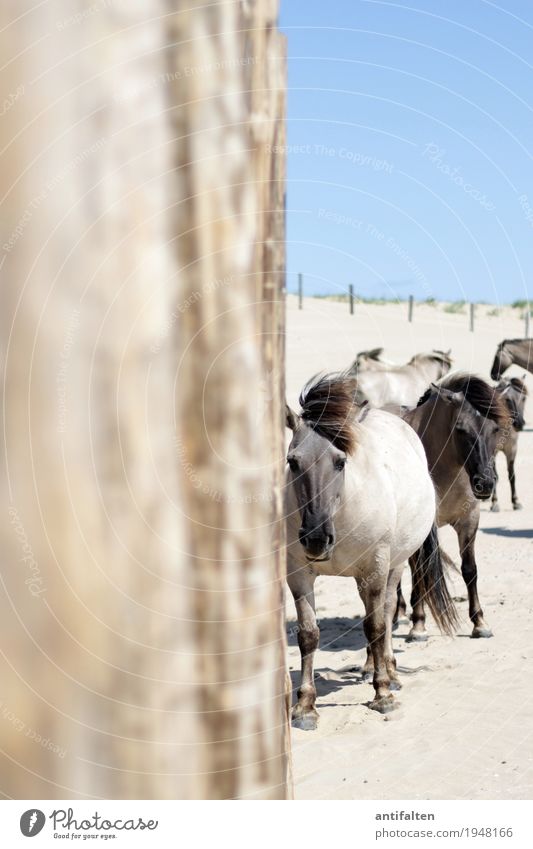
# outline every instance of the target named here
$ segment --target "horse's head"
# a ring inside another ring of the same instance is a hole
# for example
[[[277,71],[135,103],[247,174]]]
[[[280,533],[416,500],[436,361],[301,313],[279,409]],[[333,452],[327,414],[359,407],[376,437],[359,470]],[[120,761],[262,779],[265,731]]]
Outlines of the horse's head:
[[[355,446],[354,422],[366,414],[366,408],[362,410],[354,402],[355,382],[346,372],[338,375],[326,375],[313,378],[305,387],[300,397],[302,412],[299,416],[286,406],[286,423],[293,433],[287,456],[289,468],[288,486],[292,487],[297,503],[301,521],[299,540],[309,560],[329,560],[336,541],[335,515],[340,506],[344,487],[346,463]]]
[[[451,369],[453,362],[451,355],[451,350],[445,351],[435,349],[428,353],[415,354],[409,362],[409,365],[417,365],[427,369],[429,365],[434,376],[433,380],[438,380],[445,376]]]
[[[437,363],[439,370],[438,379],[444,377],[451,369],[453,362],[451,355],[451,349],[447,351],[434,350],[428,355],[431,360]]]
[[[480,500],[486,500],[491,497],[496,481],[495,465],[494,460],[500,428],[511,426],[507,411],[496,396],[489,397],[490,387],[483,380],[470,376],[458,375],[459,387],[462,381],[464,385],[464,391],[460,388],[456,389],[443,386],[433,387],[438,393],[438,397],[446,406],[451,419],[448,426],[458,459],[467,473],[473,493]]]
[[[498,345],[491,370],[491,379],[495,380],[499,380],[504,372],[513,364],[513,358],[506,346],[507,344],[506,339]]]
[[[328,560],[336,541],[334,518],[341,501],[341,496],[344,485],[344,472],[347,459],[347,453],[338,449],[325,437],[321,435],[288,408],[287,415],[287,424],[293,431],[293,435],[286,458],[289,466],[289,483],[293,488],[300,513],[301,523],[299,531],[299,540],[309,560]]]
[[[525,427],[525,405],[528,392],[524,379],[514,378],[508,379],[502,379],[497,388],[506,402],[514,429],[519,432]]]

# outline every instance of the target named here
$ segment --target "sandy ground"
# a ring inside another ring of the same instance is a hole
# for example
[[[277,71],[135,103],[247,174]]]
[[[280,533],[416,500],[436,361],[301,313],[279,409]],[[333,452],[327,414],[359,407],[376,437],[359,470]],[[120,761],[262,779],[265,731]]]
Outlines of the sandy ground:
[[[358,668],[364,661],[363,608],[352,579],[324,577],[317,580],[317,613],[322,634],[315,664],[320,718],[318,730],[309,732],[293,729],[293,761],[296,799],[439,799],[527,799],[533,796],[533,687],[531,678],[533,651],[533,430],[529,425],[520,438],[516,485],[524,510],[512,511],[503,456],[498,457],[500,513],[491,513],[484,504],[477,544],[480,600],[495,637],[488,640],[471,640],[464,584],[458,575],[451,579],[452,596],[457,597],[461,623],[457,638],[443,638],[430,618],[427,644],[406,644],[407,625],[400,626],[394,636],[394,646],[403,684],[397,711],[384,718],[366,707],[373,694],[371,685],[361,683]],[[456,367],[488,376],[496,346],[503,338],[523,336],[523,324],[516,310],[506,309],[498,316],[480,315],[475,333],[469,333],[467,315],[451,315],[431,307],[417,307],[413,324],[406,322],[406,305],[358,305],[354,316],[350,316],[346,305],[307,298],[300,312],[295,298],[289,295],[287,309],[288,400],[295,408],[300,387],[314,372],[347,366],[357,351],[383,344],[387,357],[400,363],[416,352],[433,348],[452,349]],[[294,629],[295,613],[292,598],[287,592],[289,663],[295,687],[299,680],[299,653]],[[456,536],[449,527],[441,531],[442,546],[458,561]],[[532,400],[526,418],[533,419]],[[527,381],[533,395],[533,375]],[[509,374],[523,374],[513,366]]]

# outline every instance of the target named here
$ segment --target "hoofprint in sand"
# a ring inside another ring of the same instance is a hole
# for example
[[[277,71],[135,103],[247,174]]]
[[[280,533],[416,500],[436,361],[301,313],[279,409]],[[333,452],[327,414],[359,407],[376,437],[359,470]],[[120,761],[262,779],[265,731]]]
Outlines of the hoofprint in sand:
[[[512,511],[504,455],[498,455],[500,513],[489,513],[489,505],[483,505],[477,544],[480,600],[495,637],[487,640],[471,640],[465,587],[459,574],[448,578],[462,620],[456,638],[442,637],[430,618],[428,643],[406,643],[407,623],[397,627],[393,640],[403,688],[398,695],[399,709],[384,717],[366,707],[373,696],[373,686],[361,683],[359,668],[365,663],[365,643],[361,618],[363,610],[353,579],[324,577],[316,581],[317,615],[321,632],[315,665],[320,721],[316,732],[293,730],[293,763],[296,798],[365,799],[525,799],[533,796],[533,689],[530,672],[533,656],[533,428],[528,425],[520,436],[516,471],[518,494],[524,510]],[[299,390],[313,373],[347,367],[358,351],[383,345],[388,359],[403,363],[418,351],[452,348],[454,367],[475,372],[487,379],[497,343],[505,338],[522,336],[523,326],[515,310],[502,310],[498,317],[485,315],[477,321],[475,333],[469,333],[467,316],[443,313],[430,307],[415,309],[415,322],[408,324],[406,305],[356,305],[356,314],[351,317],[345,304],[305,298],[303,311],[298,311],[296,297],[287,297],[287,399],[296,409]],[[294,685],[298,685],[300,664],[293,599],[287,591],[289,663]],[[459,563],[455,534],[449,527],[439,531],[444,549]],[[526,421],[533,421],[533,408],[526,407]],[[524,373],[514,367],[508,373],[518,376]],[[533,390],[533,377],[528,375],[526,381]],[[404,588],[409,591],[407,569]]]

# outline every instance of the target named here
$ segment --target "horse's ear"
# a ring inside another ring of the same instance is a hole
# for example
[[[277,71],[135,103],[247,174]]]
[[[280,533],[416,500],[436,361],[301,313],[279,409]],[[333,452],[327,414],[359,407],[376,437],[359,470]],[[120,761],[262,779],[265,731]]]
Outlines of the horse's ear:
[[[368,399],[362,402],[359,410],[355,414],[355,421],[360,422],[364,420],[370,410],[370,405]]]
[[[438,384],[431,384],[433,389],[438,392],[439,396],[445,403],[452,404],[462,405],[465,401],[465,395],[461,392],[456,392],[437,385]]]
[[[285,405],[286,415],[286,426],[294,432],[298,428],[299,422],[299,418],[296,413],[292,410],[288,404]]]

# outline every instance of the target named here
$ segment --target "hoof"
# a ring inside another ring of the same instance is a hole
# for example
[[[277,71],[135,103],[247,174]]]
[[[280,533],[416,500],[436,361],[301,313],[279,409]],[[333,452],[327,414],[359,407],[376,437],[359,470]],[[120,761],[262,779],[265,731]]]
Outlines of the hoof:
[[[312,709],[304,711],[298,704],[293,708],[292,717],[292,726],[295,728],[306,731],[311,730],[316,730],[318,723],[319,716],[316,710]]]
[[[391,695],[387,697],[382,697],[374,699],[369,705],[369,708],[378,712],[382,714],[386,714],[391,712],[396,709],[398,705],[393,696]]]
[[[486,627],[479,627],[475,626],[470,637],[475,638],[489,638],[493,637],[493,633],[491,629]]]
[[[491,512],[500,512],[500,509],[499,504],[495,503],[497,504],[493,504],[490,509]]]
[[[522,510],[523,508],[522,504],[519,502],[515,502],[513,505],[513,509],[516,510]]]
[[[410,624],[410,620],[408,616],[405,614],[403,615],[398,617],[393,623],[393,630],[394,628],[395,630],[398,625]]]
[[[426,642],[428,639],[428,634],[424,631],[425,632],[417,631],[412,631],[406,636],[406,642]]]

